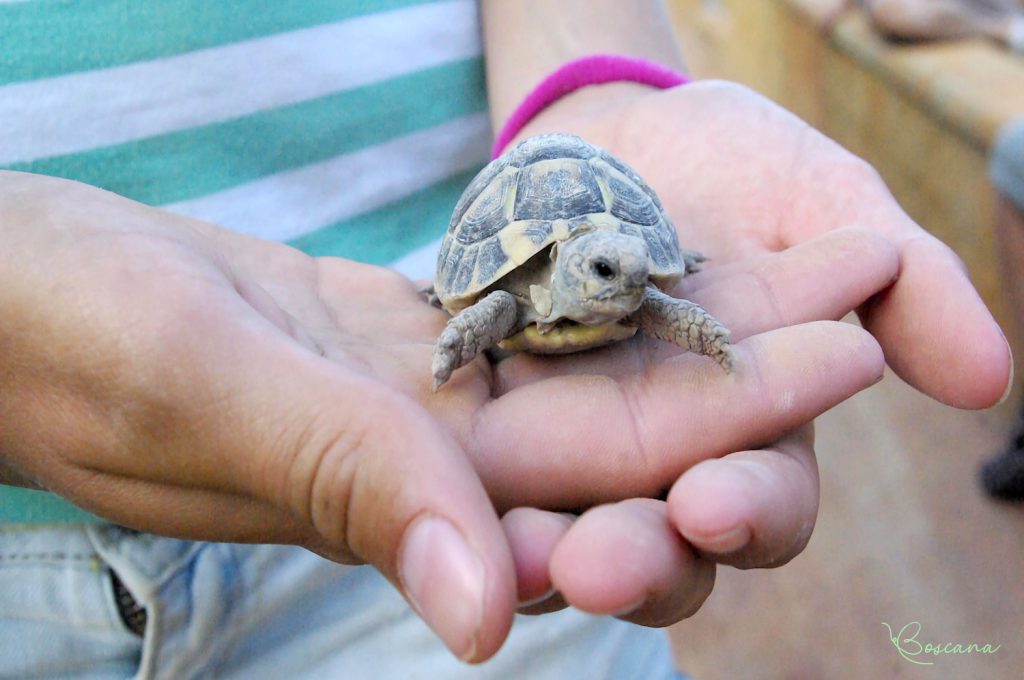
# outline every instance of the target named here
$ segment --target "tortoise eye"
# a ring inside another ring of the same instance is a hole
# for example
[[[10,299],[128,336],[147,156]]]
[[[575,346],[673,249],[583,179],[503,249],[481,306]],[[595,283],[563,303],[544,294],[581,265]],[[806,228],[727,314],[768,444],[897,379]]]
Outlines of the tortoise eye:
[[[616,273],[615,268],[610,263],[603,259],[599,259],[594,261],[592,268],[595,274],[596,274],[601,278],[607,280],[615,279]]]

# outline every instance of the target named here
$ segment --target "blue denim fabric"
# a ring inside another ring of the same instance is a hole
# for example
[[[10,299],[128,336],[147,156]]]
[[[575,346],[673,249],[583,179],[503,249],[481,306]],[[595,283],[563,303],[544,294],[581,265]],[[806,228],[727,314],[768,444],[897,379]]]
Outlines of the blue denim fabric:
[[[681,677],[675,672],[664,632],[570,611],[538,617],[518,617],[507,644],[492,661],[474,668],[455,661],[394,590],[373,568],[338,566],[298,548],[189,542],[140,534],[107,525],[0,530],[0,678],[215,678],[219,679],[380,678],[602,678],[655,680]],[[144,637],[133,634],[123,623],[113,596],[111,569],[149,613]]]

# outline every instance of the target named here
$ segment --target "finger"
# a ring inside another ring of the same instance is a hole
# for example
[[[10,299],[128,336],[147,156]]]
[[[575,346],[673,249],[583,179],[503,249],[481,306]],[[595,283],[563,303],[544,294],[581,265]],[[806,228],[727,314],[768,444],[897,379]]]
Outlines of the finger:
[[[844,224],[858,224],[887,238],[899,252],[900,277],[879,299],[861,310],[862,323],[878,338],[893,369],[916,388],[945,403],[962,408],[985,408],[999,401],[1012,384],[1012,358],[1005,338],[969,279],[962,261],[953,251],[910,219],[900,208],[877,173],[866,164],[839,152],[827,140],[815,138],[822,156],[847,157],[828,165],[807,163],[800,167],[804,174],[794,177],[795,184],[804,186],[781,221],[781,237],[787,245],[799,243]],[[836,189],[826,195],[815,189],[826,182]]]
[[[1013,384],[1012,355],[1005,337],[971,283],[961,261],[949,248],[929,236],[904,241],[901,245],[901,275],[896,285],[861,310],[862,323],[882,344],[888,362],[895,372],[916,388],[949,405],[961,408],[986,408],[1003,400]]]
[[[557,589],[572,606],[591,613],[613,615],[628,621],[649,626],[667,626],[695,613],[710,593],[714,584],[715,566],[695,555],[668,520],[664,502],[647,499],[634,499],[615,504],[596,507],[583,514],[559,543],[551,559],[551,578]]]
[[[679,283],[678,295],[697,302],[715,314],[730,330],[736,340],[777,328],[820,320],[839,320],[896,281],[899,274],[899,261],[897,251],[888,240],[866,229],[847,228],[825,234],[782,251],[710,268]]]
[[[511,503],[539,507],[585,507],[594,503],[631,497],[654,496],[675,481],[689,467],[706,458],[765,445],[874,383],[882,377],[883,357],[873,338],[857,326],[835,322],[815,322],[759,334],[735,345],[736,357],[734,373],[728,374],[702,356],[682,355],[663,361],[641,373],[617,379],[599,375],[568,375],[518,387],[480,410],[467,446],[498,507]]]
[[[549,512],[533,508],[514,508],[504,515],[501,521],[513,556],[518,590],[517,595],[520,610],[533,608],[536,604],[547,603],[555,594],[549,573],[550,557],[558,543],[572,524],[572,520],[564,514]],[[545,611],[551,610],[545,606]]]
[[[801,552],[809,540],[816,518],[819,496],[819,480],[813,449],[813,428],[806,426],[767,449],[737,452],[721,458],[702,462],[687,471],[673,487],[668,498],[668,515],[676,529],[705,557],[717,562],[743,568],[770,567],[784,564]]]

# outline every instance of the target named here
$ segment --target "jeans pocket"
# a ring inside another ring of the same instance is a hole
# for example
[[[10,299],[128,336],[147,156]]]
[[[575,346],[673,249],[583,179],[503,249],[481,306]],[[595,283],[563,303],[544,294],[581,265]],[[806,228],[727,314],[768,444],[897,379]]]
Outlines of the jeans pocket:
[[[51,677],[125,678],[137,676],[144,642],[130,627],[130,620],[138,630],[139,614],[124,619],[132,610],[128,598],[120,606],[108,563],[97,553],[83,528],[70,526],[0,527],[0,680]]]
[[[128,630],[140,637],[144,636],[146,630],[148,617],[146,608],[140,604],[120,579],[115,570],[109,568],[110,583],[116,608],[122,622]]]

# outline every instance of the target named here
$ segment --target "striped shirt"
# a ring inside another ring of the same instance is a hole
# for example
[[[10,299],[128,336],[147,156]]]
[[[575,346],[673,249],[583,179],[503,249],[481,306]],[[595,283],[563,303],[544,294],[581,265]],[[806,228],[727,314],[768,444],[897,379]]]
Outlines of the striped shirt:
[[[119,0],[0,0],[0,168],[71,178],[153,205],[255,236],[286,242],[314,255],[330,255],[395,266],[411,276],[430,276],[435,249],[462,189],[485,161],[490,137],[476,6],[473,0],[278,0],[272,3],[193,0],[159,3]],[[91,518],[66,502],[41,492],[0,486],[0,522],[74,521]]]

